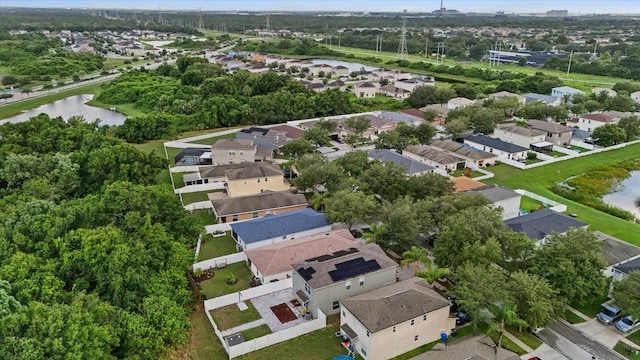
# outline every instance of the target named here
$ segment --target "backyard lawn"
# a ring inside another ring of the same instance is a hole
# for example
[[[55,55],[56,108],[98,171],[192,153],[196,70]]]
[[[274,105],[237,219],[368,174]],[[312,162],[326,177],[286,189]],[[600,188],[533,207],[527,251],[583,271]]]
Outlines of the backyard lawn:
[[[245,340],[246,341],[247,341],[261,337],[272,333],[272,332],[268,326],[268,325],[264,324],[257,327],[249,329],[242,331],[241,332]]]
[[[224,268],[218,269],[213,269],[214,273],[213,277],[200,283],[203,295],[208,299],[248,289],[249,287],[249,281],[251,274],[250,270],[244,262],[240,262],[228,265]],[[232,285],[227,284],[227,278],[230,274],[234,274],[238,281]]]
[[[199,209],[191,212],[192,213],[188,216],[195,219],[198,227],[204,230],[204,226],[216,224],[216,220],[213,215],[209,214],[209,209]],[[210,234],[209,237],[211,237]]]
[[[524,195],[521,198],[520,205],[520,209],[525,210],[530,213],[532,210],[536,210],[540,209],[540,207],[544,205],[539,201]]]
[[[210,313],[218,328],[221,331],[227,330],[237,326],[261,319],[262,317],[254,306],[250,301],[243,302],[247,305],[248,309],[241,311],[235,303],[230,305],[215,309],[210,311]]]
[[[537,168],[522,170],[503,164],[494,167],[490,170],[495,173],[495,177],[486,180],[487,183],[495,183],[511,189],[525,189],[548,198],[568,205],[568,213],[576,213],[579,220],[589,223],[591,229],[603,232],[640,246],[640,225],[613,216],[564,198],[557,195],[550,190],[550,186],[557,182],[564,181],[567,177],[578,175],[606,164],[620,162],[625,160],[638,158],[640,153],[640,144],[634,144],[623,148],[604,152],[588,156],[562,161]]]
[[[208,145],[213,145],[216,141],[220,139],[224,139],[235,138],[235,133],[231,133],[229,134],[221,135],[209,138],[207,138],[199,140],[190,141],[190,143]]]
[[[204,201],[208,201],[209,199],[207,195],[209,193],[213,191],[202,191],[200,192],[187,193],[181,194],[182,200],[184,205],[187,205],[192,203]]]
[[[203,239],[197,261],[201,261],[218,257],[231,254],[236,252],[236,243],[231,236],[228,231],[224,237],[219,237],[215,238],[209,234],[203,235]]]
[[[563,318],[568,322],[572,324],[576,324],[585,322],[585,320],[581,317],[576,314],[572,311],[568,309],[565,309]]]

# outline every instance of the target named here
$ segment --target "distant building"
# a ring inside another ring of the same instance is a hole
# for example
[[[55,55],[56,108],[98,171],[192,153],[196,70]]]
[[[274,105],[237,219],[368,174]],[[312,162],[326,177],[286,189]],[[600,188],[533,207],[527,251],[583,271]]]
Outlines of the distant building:
[[[539,130],[513,125],[508,124],[504,125],[499,125],[494,131],[493,136],[507,142],[515,144],[526,148],[530,148],[534,144],[545,142],[546,134],[545,132]],[[547,142],[548,144],[552,144]]]
[[[630,95],[633,101],[637,103],[640,103],[640,91],[636,91]]]
[[[375,84],[371,82],[365,81],[366,82],[356,83],[354,87],[354,92],[357,97],[362,98],[374,98],[376,94],[378,91],[378,89]]]
[[[564,98],[566,96],[570,99],[572,99],[574,95],[579,94],[577,95],[582,95],[586,94],[582,91],[568,86],[564,86],[560,87],[552,88],[551,96],[560,98]]]
[[[245,162],[254,162],[256,158],[256,153],[257,149],[252,140],[236,139],[221,139],[211,146],[211,157],[214,164],[222,165],[223,164],[235,164]]]
[[[562,99],[558,97],[547,95],[533,93],[530,93],[523,95],[525,98],[525,104],[529,104],[537,102],[541,102],[549,106],[558,106],[562,104]]]
[[[586,131],[590,133],[596,128],[608,124],[613,124],[616,122],[614,118],[610,116],[603,114],[585,114],[578,116],[577,123],[573,123],[581,130]]]
[[[568,10],[548,10],[550,11],[546,11],[546,16],[549,17],[567,17],[568,15]]]

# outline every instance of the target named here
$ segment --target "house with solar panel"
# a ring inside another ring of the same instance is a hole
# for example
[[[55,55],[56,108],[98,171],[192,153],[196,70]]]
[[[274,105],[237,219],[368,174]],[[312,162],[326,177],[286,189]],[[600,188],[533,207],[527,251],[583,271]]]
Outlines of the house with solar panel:
[[[307,236],[331,231],[331,223],[325,218],[324,214],[317,212],[311,208],[304,209],[280,214],[270,214],[263,217],[231,224],[232,233],[232,237],[236,242],[239,251],[244,251],[291,240]]]
[[[292,265],[292,283],[293,291],[298,301],[316,318],[319,310],[328,315],[338,313],[340,309],[339,301],[353,296],[365,293],[396,282],[396,273],[399,265],[388,257],[377,244],[367,244],[348,251],[339,251],[314,258]]]

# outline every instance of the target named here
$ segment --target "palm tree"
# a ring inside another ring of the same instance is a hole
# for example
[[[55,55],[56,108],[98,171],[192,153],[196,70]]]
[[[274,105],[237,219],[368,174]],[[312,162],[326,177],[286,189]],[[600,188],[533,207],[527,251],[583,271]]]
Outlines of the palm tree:
[[[424,263],[422,264],[430,263],[430,260],[428,256],[427,250],[421,247],[416,246],[412,246],[411,250],[405,251],[402,255],[403,259],[401,262],[401,266],[408,265],[406,264],[413,263],[414,265],[414,271],[418,273],[419,267],[419,263]]]
[[[496,348],[501,347],[501,343],[505,330],[505,326],[511,326],[526,327],[528,324],[523,320],[519,317],[516,311],[516,307],[513,303],[509,302],[502,302],[495,310],[494,317],[492,322],[490,325],[490,331],[499,332],[499,336],[498,345]]]
[[[324,211],[325,199],[329,197],[331,193],[327,192],[315,192],[312,197],[311,200],[311,204],[313,209],[317,211]]]
[[[371,230],[372,231],[363,233],[362,237],[365,239],[366,243],[376,243],[377,236],[382,233],[383,227],[384,229],[384,224],[370,224],[370,228]]]
[[[426,280],[430,283],[432,283],[438,279],[451,274],[451,270],[447,268],[443,268],[435,267],[430,258],[429,261],[424,263],[426,269],[417,271],[415,274],[418,277],[420,277]]]

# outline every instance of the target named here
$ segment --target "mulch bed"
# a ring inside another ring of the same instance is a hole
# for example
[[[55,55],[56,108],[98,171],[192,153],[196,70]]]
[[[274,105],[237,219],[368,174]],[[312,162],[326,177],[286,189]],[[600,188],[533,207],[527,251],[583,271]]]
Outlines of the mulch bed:
[[[212,269],[208,269],[203,272],[202,275],[198,276],[195,276],[194,274],[194,280],[199,283],[200,282],[210,279],[214,276],[214,272]]]
[[[295,320],[298,318],[289,307],[286,303],[282,303],[282,304],[277,305],[270,308],[276,316],[280,322],[284,324],[285,323]]]

